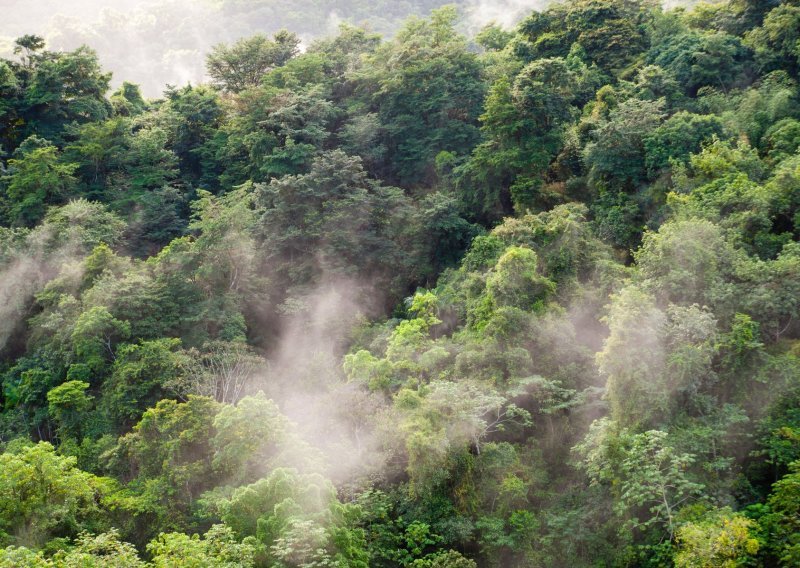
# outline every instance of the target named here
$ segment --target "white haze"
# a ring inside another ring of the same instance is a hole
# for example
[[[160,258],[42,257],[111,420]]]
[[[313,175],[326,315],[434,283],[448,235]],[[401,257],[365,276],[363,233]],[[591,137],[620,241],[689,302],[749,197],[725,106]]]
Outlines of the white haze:
[[[353,329],[363,320],[379,311],[380,295],[375,286],[364,282],[338,278],[326,278],[321,284],[293,305],[301,307],[285,319],[278,348],[270,355],[270,368],[262,387],[292,421],[299,426],[301,434],[310,445],[321,450],[326,457],[328,476],[340,482],[354,480],[382,468],[382,452],[370,419],[386,403],[379,395],[370,393],[359,386],[343,382],[341,362]]]
[[[48,282],[61,272],[69,268],[74,275],[83,270],[78,262],[80,255],[78,251],[79,247],[73,239],[68,239],[57,247],[53,245],[53,232],[46,224],[29,234],[19,250],[0,253],[0,353],[6,348],[13,334],[18,331],[18,326],[31,315],[30,310],[34,296],[42,290]]]
[[[57,0],[0,0],[0,56],[10,57],[13,39],[24,34],[37,34],[45,37],[51,50],[71,50],[85,43],[96,50],[104,68],[113,72],[113,86],[129,81],[140,84],[147,97],[159,97],[167,85],[197,84],[205,80],[204,56],[216,43],[229,42],[257,33],[272,33],[284,27],[296,32],[307,43],[315,38],[334,34],[341,22],[363,23],[371,29],[389,36],[406,17],[414,14],[425,15],[419,6],[446,5],[452,0],[410,2],[401,4],[387,3],[390,13],[380,8],[349,8],[350,2],[295,0],[246,0],[222,2],[218,0],[85,0],[65,2]],[[531,11],[544,9],[553,0],[459,0],[459,5],[465,20],[465,28],[473,33],[491,21],[509,28]],[[681,0],[668,0],[672,5]]]
[[[530,12],[544,10],[548,5],[553,4],[553,0],[482,0],[469,3],[466,10],[471,27],[478,28],[493,22],[507,28],[511,27]]]

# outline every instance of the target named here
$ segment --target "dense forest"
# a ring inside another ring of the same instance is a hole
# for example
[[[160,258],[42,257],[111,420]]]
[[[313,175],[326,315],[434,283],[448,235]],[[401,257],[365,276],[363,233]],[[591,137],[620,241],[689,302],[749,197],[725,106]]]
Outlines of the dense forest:
[[[164,87],[161,97],[149,98],[131,81],[114,88],[91,46],[56,51],[35,33],[18,36],[0,74],[0,567],[232,567],[449,568],[504,567],[800,567],[800,1],[729,0],[668,9],[656,0],[568,0],[528,14],[513,29],[494,24],[465,35],[456,5],[407,19],[389,40],[354,24],[302,46],[298,31],[270,31],[218,44],[201,60],[208,82]]]

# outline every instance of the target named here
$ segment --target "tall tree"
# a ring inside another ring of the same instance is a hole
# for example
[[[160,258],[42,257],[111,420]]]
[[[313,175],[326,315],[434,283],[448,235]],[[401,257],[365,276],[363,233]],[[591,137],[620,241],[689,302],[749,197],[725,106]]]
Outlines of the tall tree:
[[[258,86],[269,71],[283,65],[298,53],[299,39],[295,34],[283,30],[276,33],[271,40],[262,34],[243,39],[230,46],[223,44],[216,45],[207,57],[207,70],[214,83],[222,89],[232,93],[238,93],[246,89]]]

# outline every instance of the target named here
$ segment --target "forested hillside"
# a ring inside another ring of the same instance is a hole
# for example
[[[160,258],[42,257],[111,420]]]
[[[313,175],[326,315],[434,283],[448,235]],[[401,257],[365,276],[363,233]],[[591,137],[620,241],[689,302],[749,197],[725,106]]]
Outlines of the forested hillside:
[[[657,0],[569,0],[529,14],[512,30],[494,24],[467,38],[456,6],[408,19],[390,40],[351,24],[300,49],[300,36],[286,29],[216,45],[202,61],[209,83],[169,86],[154,100],[129,81],[114,89],[92,46],[52,51],[38,35],[20,36],[0,75],[0,567],[327,567],[800,567],[800,3],[796,0],[732,0],[667,11]]]

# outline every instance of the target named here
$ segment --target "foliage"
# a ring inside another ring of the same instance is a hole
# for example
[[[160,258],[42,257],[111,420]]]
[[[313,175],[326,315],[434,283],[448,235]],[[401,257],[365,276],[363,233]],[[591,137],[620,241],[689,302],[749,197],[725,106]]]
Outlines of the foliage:
[[[210,76],[218,86],[230,92],[237,93],[247,88],[258,86],[264,75],[274,68],[282,66],[297,53],[300,38],[285,30],[276,33],[272,41],[260,34],[240,40],[231,46],[217,45],[207,57],[207,69]]]
[[[4,543],[35,547],[43,546],[50,538],[57,536],[75,536],[82,530],[103,528],[104,522],[101,501],[113,488],[112,480],[96,477],[76,468],[76,458],[56,455],[52,445],[46,442],[23,446],[14,452],[7,451],[0,455],[2,462],[0,473],[2,523],[0,530]]]
[[[503,566],[792,566],[800,564],[798,470],[800,451],[800,127],[798,79],[798,10],[796,0],[699,2],[668,10],[655,0],[565,0],[522,15],[517,27],[475,25],[487,9],[509,14],[522,4],[461,2],[441,9],[437,0],[337,2],[334,14],[323,3],[225,0],[187,4],[175,1],[133,7],[138,17],[123,18],[105,10],[92,25],[76,3],[74,19],[59,21],[54,50],[37,34],[16,39],[0,69],[0,566],[498,567]],[[131,61],[114,90],[90,47],[73,48],[97,28],[90,42],[111,59]],[[309,29],[378,12],[369,28],[345,23],[330,38],[306,40]],[[185,69],[177,85],[153,89],[160,68]],[[376,34],[410,12],[430,14],[409,19],[387,40]],[[209,79],[181,86],[205,65]],[[150,79],[141,87],[127,81],[141,72]],[[132,29],[140,39],[134,49],[123,40]],[[205,61],[194,49],[215,44]],[[15,10],[3,12],[13,30]]]

